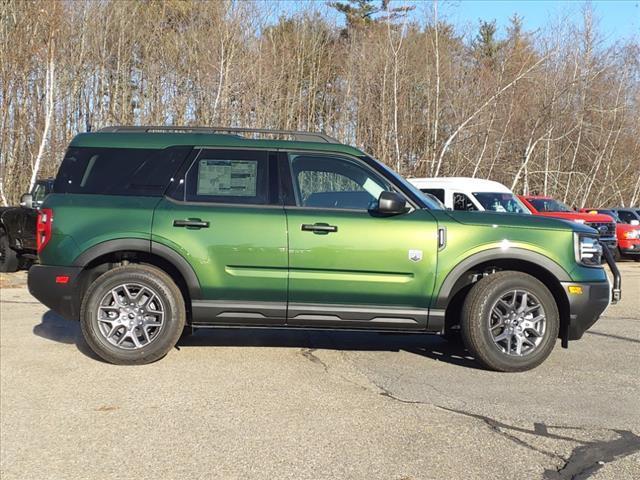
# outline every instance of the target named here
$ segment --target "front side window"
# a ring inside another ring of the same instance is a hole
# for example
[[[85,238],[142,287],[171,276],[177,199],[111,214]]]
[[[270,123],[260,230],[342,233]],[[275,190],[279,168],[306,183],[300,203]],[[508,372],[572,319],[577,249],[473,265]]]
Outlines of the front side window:
[[[453,194],[453,204],[454,210],[465,211],[477,211],[478,209],[472,201],[466,194],[457,192]]]
[[[269,196],[268,153],[257,151],[211,150],[204,150],[195,160],[188,170],[186,177],[185,199],[188,201],[218,203],[245,204],[267,204]]]
[[[367,210],[378,200],[380,193],[391,188],[385,180],[368,168],[350,159],[310,154],[291,154],[289,158],[294,190],[296,205],[301,207]]]
[[[530,214],[531,213],[512,193],[475,192],[473,195],[484,208],[488,211],[492,211],[506,213]]]

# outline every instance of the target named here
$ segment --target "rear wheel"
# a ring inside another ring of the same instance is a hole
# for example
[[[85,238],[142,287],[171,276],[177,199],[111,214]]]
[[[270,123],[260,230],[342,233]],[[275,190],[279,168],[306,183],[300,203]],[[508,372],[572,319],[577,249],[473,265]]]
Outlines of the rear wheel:
[[[144,364],[153,362],[165,356],[176,343],[183,331],[186,315],[184,301],[180,290],[166,273],[154,267],[143,265],[127,265],[110,270],[96,279],[87,290],[82,303],[81,312],[81,323],[83,335],[93,351],[106,361],[116,364]]]
[[[522,371],[534,368],[544,361],[550,354],[554,347],[559,331],[559,313],[554,297],[545,285],[532,276],[520,272],[506,271],[490,275],[477,282],[466,297],[463,307],[461,322],[461,334],[466,347],[480,364],[493,370],[507,372]]]
[[[14,272],[18,270],[19,265],[19,261],[17,253],[12,249],[10,245],[8,236],[4,230],[0,229],[0,272]]]

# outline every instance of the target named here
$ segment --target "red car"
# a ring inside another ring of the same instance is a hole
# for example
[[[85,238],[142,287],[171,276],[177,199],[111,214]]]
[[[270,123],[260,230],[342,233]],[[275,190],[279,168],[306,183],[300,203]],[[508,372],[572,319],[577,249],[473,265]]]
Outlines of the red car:
[[[616,223],[610,215],[586,213],[576,211],[560,201],[546,196],[520,195],[520,199],[534,215],[538,215],[572,221],[584,224],[593,228],[598,231],[600,243],[607,245],[613,253],[617,248]]]
[[[640,261],[640,222],[631,220],[629,223],[624,222],[615,211],[604,209],[582,209],[579,211],[589,214],[603,214],[611,216],[616,222],[616,232],[618,244],[618,249],[614,251],[617,260],[623,257],[634,259],[636,261]]]

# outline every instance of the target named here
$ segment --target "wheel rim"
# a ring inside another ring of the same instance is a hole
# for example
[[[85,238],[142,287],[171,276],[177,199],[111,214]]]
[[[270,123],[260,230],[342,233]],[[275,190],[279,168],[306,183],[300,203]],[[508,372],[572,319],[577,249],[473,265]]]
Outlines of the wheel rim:
[[[99,305],[97,315],[99,330],[103,337],[111,344],[121,349],[134,350],[145,347],[157,338],[164,327],[165,315],[164,305],[157,292],[149,287],[140,284],[129,283],[119,285],[112,289],[104,296]]]
[[[511,290],[500,297],[494,304],[491,311],[489,330],[494,343],[503,353],[513,356],[521,357],[532,353],[539,347],[546,331],[546,315],[541,303],[535,295],[525,290]]]

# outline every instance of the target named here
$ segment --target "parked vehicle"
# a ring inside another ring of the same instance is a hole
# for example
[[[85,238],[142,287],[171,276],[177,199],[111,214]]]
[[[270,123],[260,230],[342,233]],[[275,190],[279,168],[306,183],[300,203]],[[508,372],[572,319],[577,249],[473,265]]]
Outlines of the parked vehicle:
[[[498,182],[476,178],[462,177],[438,177],[436,178],[408,178],[410,182],[424,193],[431,194],[440,200],[448,209],[464,211],[491,211],[503,213],[511,213],[530,214],[530,212],[507,187]]]
[[[616,207],[610,210],[614,211],[622,222],[626,224],[634,224],[634,222],[639,222],[636,224],[640,225],[640,209],[625,207]]]
[[[612,217],[616,223],[617,249],[614,251],[616,260],[623,258],[629,258],[640,262],[640,220],[635,218],[635,213],[631,210],[632,215],[624,215],[625,221],[618,215],[618,211],[611,209],[580,209],[581,212],[593,214],[603,214]],[[627,213],[624,209],[622,213]]]
[[[37,258],[36,243],[36,226],[37,212],[45,197],[51,190],[53,183],[53,179],[37,180],[31,192],[22,196],[20,206],[0,207],[0,272],[14,272],[21,268],[27,268]]]
[[[620,276],[609,253],[615,281],[612,289],[599,260],[603,252],[592,228],[534,216],[445,211],[397,174],[359,150],[314,133],[225,128],[115,127],[73,138],[55,180],[54,192],[45,199],[38,220],[39,265],[30,268],[28,288],[38,300],[67,319],[79,319],[86,342],[102,358],[116,364],[144,364],[160,359],[173,347],[185,328],[270,327],[360,330],[443,334],[458,326],[468,351],[482,364],[497,371],[520,371],[536,367],[550,354],[559,336],[564,346],[581,336],[620,295]],[[243,138],[243,134],[293,138],[292,140]]]
[[[613,252],[617,249],[616,224],[611,216],[599,214],[594,215],[576,211],[562,202],[547,196],[521,195],[518,197],[534,215],[556,218],[570,221],[586,225],[596,230],[599,234],[599,241]]]

